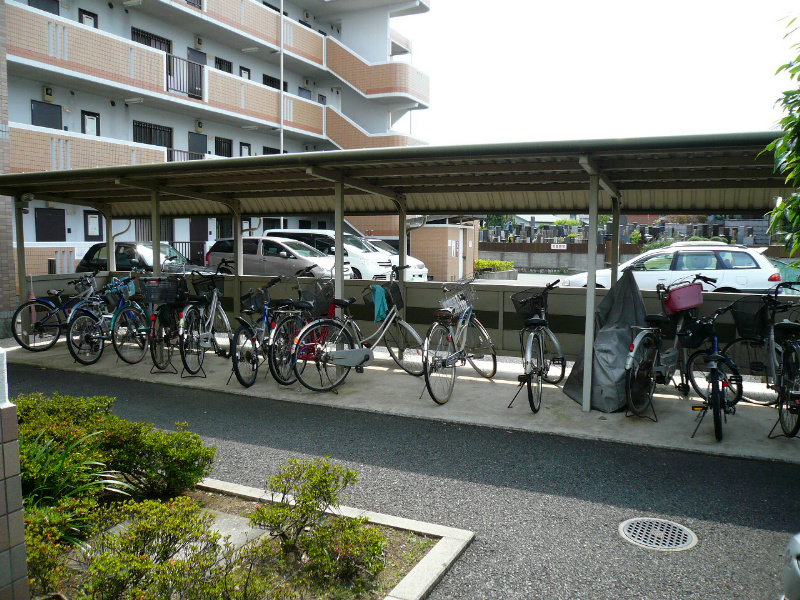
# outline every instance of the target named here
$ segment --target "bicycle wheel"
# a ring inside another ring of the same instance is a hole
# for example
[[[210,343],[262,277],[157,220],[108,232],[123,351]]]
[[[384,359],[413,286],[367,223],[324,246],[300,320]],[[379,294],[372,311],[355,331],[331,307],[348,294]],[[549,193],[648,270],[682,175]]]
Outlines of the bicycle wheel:
[[[625,389],[627,404],[630,411],[637,416],[642,416],[651,404],[655,386],[655,379],[653,368],[657,355],[658,342],[654,334],[647,333],[639,340],[633,351],[633,358],[631,366],[626,372],[625,381]]]
[[[180,350],[181,358],[184,368],[188,373],[193,375],[199,372],[203,364],[205,349],[201,342],[201,313],[197,307],[193,306],[184,311],[184,325],[183,334],[180,340]]]
[[[542,339],[539,333],[533,333],[531,341],[531,353],[526,362],[527,383],[528,399],[530,407],[533,413],[537,413],[541,407],[542,391],[542,384],[545,366],[545,362],[543,355]]]
[[[393,325],[386,330],[384,337],[384,343],[393,360],[404,370],[408,373],[415,376],[422,376],[424,371],[422,356],[423,341],[413,328],[402,320],[396,319]]]
[[[58,310],[47,303],[39,300],[29,300],[18,307],[12,317],[12,334],[17,343],[26,350],[38,352],[49,349],[58,341],[62,325],[62,319]]]
[[[706,350],[701,350],[692,354],[687,361],[686,372],[689,382],[697,394],[705,401],[709,399],[710,383],[708,378],[709,370],[707,364],[707,358],[710,353]],[[718,368],[719,377],[722,384],[720,388],[725,394],[728,406],[733,406],[742,399],[742,386],[738,377],[732,377],[739,375],[738,371],[732,368],[724,361],[718,361]]]
[[[129,305],[123,308],[116,317],[112,331],[112,344],[119,357],[124,361],[130,364],[135,364],[141,361],[147,352],[148,347],[149,323],[144,311],[139,306]]]
[[[719,383],[713,376],[710,385],[710,397],[709,401],[713,415],[714,431],[716,440],[720,442],[723,438],[723,432],[722,428],[723,422],[723,406],[724,398],[720,391]]]
[[[565,358],[558,342],[555,336],[549,328],[544,328],[541,340],[543,359],[543,380],[551,384],[558,384],[563,380],[565,373]]]
[[[768,344],[766,340],[747,338],[737,338],[723,348],[723,353],[732,359],[743,375],[742,398],[749,402],[762,405],[770,405],[778,403],[778,395],[773,375],[777,374],[778,366],[782,364],[782,349],[776,345],[775,350],[777,362],[770,366]]]
[[[260,355],[256,339],[255,331],[249,326],[243,325],[239,327],[234,335],[231,347],[231,353],[233,365],[233,369],[237,379],[242,386],[249,387],[253,385],[257,377],[260,360]]]
[[[786,436],[793,437],[800,431],[800,359],[797,346],[791,344],[784,354],[781,390],[779,408],[779,420],[783,431]]]
[[[230,326],[220,304],[218,303],[215,310],[213,324],[212,326],[215,351],[221,358],[227,358],[231,356],[231,342],[232,334]]]
[[[90,365],[96,363],[102,355],[104,347],[105,337],[102,325],[103,317],[86,312],[82,312],[72,320],[68,331],[67,342],[68,349],[73,358],[78,362],[85,365]]]
[[[496,350],[494,345],[486,330],[474,315],[470,320],[466,333],[467,339],[464,347],[466,352],[466,358],[475,370],[477,372],[485,378],[491,378],[496,374],[497,368]]]
[[[290,385],[296,381],[294,370],[294,362],[291,350],[294,338],[306,323],[298,316],[289,315],[278,321],[272,334],[272,340],[268,352],[268,362],[270,371],[274,379],[281,385]]]
[[[434,323],[428,331],[423,345],[424,371],[426,386],[433,400],[438,404],[444,404],[449,400],[453,390],[455,381],[455,365],[450,363],[454,348],[450,336],[449,329],[440,323]]]
[[[160,370],[164,370],[169,367],[172,350],[175,344],[175,337],[177,330],[177,324],[174,313],[170,307],[166,305],[162,305],[158,309],[153,322],[153,335],[150,344],[150,352],[154,365]]]
[[[352,337],[339,321],[331,319],[323,319],[311,325],[302,332],[295,347],[295,357],[294,371],[298,381],[307,388],[316,391],[328,391],[340,385],[345,379],[352,367],[335,365],[330,356],[332,352],[356,348]]]

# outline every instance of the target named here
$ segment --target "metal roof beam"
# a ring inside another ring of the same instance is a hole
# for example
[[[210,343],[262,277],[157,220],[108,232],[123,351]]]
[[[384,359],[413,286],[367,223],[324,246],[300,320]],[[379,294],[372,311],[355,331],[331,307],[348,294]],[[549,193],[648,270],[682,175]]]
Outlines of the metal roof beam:
[[[369,193],[385,197],[390,199],[397,206],[398,210],[405,205],[405,197],[399,193],[348,177],[336,171],[315,166],[306,167],[306,174],[336,183],[341,183],[347,186]]]
[[[621,195],[616,186],[588,155],[581,155],[579,158],[579,163],[589,175],[598,175],[600,186],[613,197],[619,198]]]
[[[191,189],[172,186],[167,186],[124,178],[118,178],[114,180],[117,185],[163,193],[194,199],[210,201],[222,204],[233,210],[240,210],[240,204],[239,200],[222,196],[200,192]]]

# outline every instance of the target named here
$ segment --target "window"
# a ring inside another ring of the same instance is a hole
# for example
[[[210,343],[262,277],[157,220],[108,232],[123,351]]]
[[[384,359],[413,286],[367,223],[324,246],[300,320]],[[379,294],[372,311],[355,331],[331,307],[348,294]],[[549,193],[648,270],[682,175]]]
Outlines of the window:
[[[280,79],[266,74],[263,74],[263,84],[269,87],[276,89],[280,89]],[[283,91],[288,93],[288,83],[284,81],[283,86]]]
[[[745,252],[727,251],[722,251],[718,253],[725,268],[738,269],[745,269],[758,268],[757,264],[752,256]]]
[[[233,147],[233,141],[227,138],[215,137],[215,155],[225,157],[232,157]]]
[[[115,249],[115,259],[117,270],[123,271],[132,269],[134,267],[133,260],[139,261],[135,248],[131,245],[117,245]],[[103,259],[105,259],[105,251],[103,254]]]
[[[251,145],[250,143],[240,142],[240,156],[250,156],[252,155],[251,150]]]
[[[684,271],[690,271],[714,269],[719,269],[718,262],[716,256],[713,252],[707,251],[705,252],[681,252],[677,257],[675,270]]]
[[[245,255],[256,255],[258,250],[258,244],[259,240],[256,238],[242,238],[242,253]]]
[[[62,106],[55,104],[33,100],[31,102],[31,125],[57,129],[62,129]]]
[[[59,16],[59,7],[60,3],[59,0],[28,0],[28,5],[34,8],[36,8]]]
[[[83,9],[79,9],[79,22],[86,25],[91,27],[98,28],[98,18],[97,14],[87,11]]]
[[[633,264],[633,269],[636,271],[664,271],[669,270],[672,262],[672,253],[660,253],[640,260]]]
[[[152,223],[150,218],[135,218],[134,223],[135,237],[138,242],[151,242],[153,238],[152,231]],[[161,218],[160,223],[160,236],[161,240],[174,240],[174,220],[171,218]]]
[[[246,67],[240,66],[239,73],[241,77],[246,79],[249,80],[251,79],[251,73],[250,69]]]
[[[232,241],[228,240],[218,240],[212,247],[210,251],[212,252],[225,253],[233,253],[233,245]]]
[[[133,121],[133,141],[137,143],[141,143],[171,148],[173,147],[172,128],[155,124],[137,121]]]
[[[317,228],[320,229],[327,229],[326,222],[324,221],[318,221],[318,225]]]
[[[299,228],[302,229],[310,229],[312,228],[312,224],[310,220],[303,219],[299,219]]]
[[[215,68],[221,71],[227,72],[232,74],[232,62],[219,57],[215,57]]]
[[[262,240],[262,254],[265,256],[278,256],[281,251],[284,249],[276,243],[272,241],[268,240]]]
[[[301,97],[306,99],[311,100],[312,96],[311,90],[304,87],[299,87],[298,90],[298,95]]]
[[[100,115],[97,113],[81,110],[81,133],[89,135],[100,136]]]
[[[280,13],[280,9],[276,6],[263,0],[262,0],[262,4],[265,6],[278,13]],[[284,16],[288,16],[288,12],[284,10]]]
[[[318,103],[322,104],[323,105],[327,105],[327,99],[325,95],[319,94],[318,95]]]
[[[267,146],[263,146],[263,150],[262,154],[265,155],[271,155],[280,154],[280,149]]]
[[[101,213],[96,211],[84,210],[84,241],[90,241],[94,242],[103,241],[103,218]]]
[[[168,54],[172,54],[172,44],[171,40],[156,35],[134,27],[131,27],[131,37],[132,41],[161,50],[162,50]]]
[[[217,230],[216,235],[217,238],[233,238],[233,222],[232,218],[226,218],[222,219],[218,218],[216,220],[216,226]]]
[[[66,240],[65,210],[52,208],[35,208],[35,220],[36,242],[62,242]]]

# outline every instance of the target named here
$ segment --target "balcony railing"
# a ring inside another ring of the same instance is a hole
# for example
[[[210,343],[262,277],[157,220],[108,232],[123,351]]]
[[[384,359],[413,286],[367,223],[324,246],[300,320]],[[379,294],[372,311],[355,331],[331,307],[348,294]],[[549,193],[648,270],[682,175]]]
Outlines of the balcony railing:
[[[202,153],[192,152],[170,148],[167,148],[167,160],[170,162],[184,162],[194,160],[201,160],[205,159],[206,155]]]
[[[203,75],[204,65],[190,61],[171,54],[167,56],[167,90],[185,94],[192,98],[203,99]]]

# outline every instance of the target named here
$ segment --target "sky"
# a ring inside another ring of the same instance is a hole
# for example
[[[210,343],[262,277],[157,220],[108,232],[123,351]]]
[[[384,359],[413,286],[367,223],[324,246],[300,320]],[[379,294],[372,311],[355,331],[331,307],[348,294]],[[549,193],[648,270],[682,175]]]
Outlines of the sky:
[[[572,0],[568,2],[529,0],[432,0],[430,13],[392,19],[392,27],[412,40],[413,54],[409,61],[431,77],[430,109],[413,111],[410,119],[402,119],[395,127],[431,144],[497,143],[749,132],[775,129],[782,114],[776,102],[789,84],[788,76],[775,71],[799,52],[791,47],[800,41],[800,34],[788,35],[786,17],[800,13],[800,4],[786,0],[706,0],[659,2],[651,0]]]

